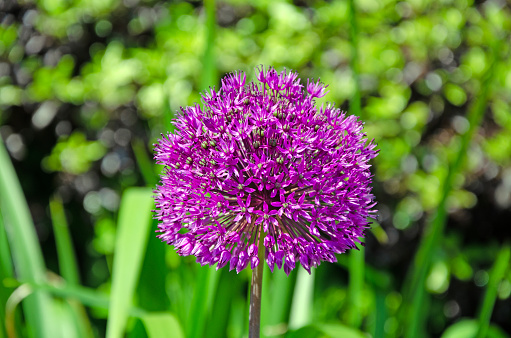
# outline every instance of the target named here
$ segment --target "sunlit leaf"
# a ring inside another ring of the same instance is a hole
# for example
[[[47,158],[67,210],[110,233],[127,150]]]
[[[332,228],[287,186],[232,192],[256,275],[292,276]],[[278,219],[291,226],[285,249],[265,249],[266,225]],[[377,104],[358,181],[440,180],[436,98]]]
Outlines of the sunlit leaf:
[[[111,300],[109,308],[109,316],[107,324],[107,337],[113,338],[122,336],[124,332],[136,284],[138,280],[145,251],[151,223],[151,210],[153,206],[152,193],[150,189],[140,188],[130,188],[124,192],[120,207],[116,243],[114,254],[114,258],[112,276],[112,283]]]

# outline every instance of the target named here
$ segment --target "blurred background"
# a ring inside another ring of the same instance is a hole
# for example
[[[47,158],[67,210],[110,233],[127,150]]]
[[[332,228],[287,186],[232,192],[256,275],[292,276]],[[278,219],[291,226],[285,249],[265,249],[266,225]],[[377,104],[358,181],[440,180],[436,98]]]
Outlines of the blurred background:
[[[38,281],[47,286],[66,285],[73,275],[75,288],[66,294],[31,287],[62,306],[71,302],[84,327],[70,330],[77,336],[104,336],[112,309],[115,281],[114,251],[118,250],[123,194],[132,187],[154,187],[161,169],[152,164],[152,145],[161,133],[173,130],[171,118],[178,108],[200,101],[200,92],[216,84],[225,73],[241,69],[253,80],[258,64],[296,70],[302,79],[321,78],[331,92],[317,103],[328,101],[363,118],[368,137],[376,139],[381,154],[373,161],[374,187],[379,213],[367,235],[364,252],[339,256],[339,264],[322,264],[310,278],[295,270],[290,278],[266,270],[263,306],[262,333],[266,336],[330,336],[366,333],[373,337],[461,335],[464,331],[506,338],[511,332],[511,274],[509,251],[511,208],[511,10],[510,1],[434,0],[226,1],[78,0],[0,0],[0,134],[9,156],[1,158],[0,171],[13,164],[34,224],[27,231],[37,235],[40,250],[8,226],[16,227],[10,202],[19,205],[8,187],[0,191],[1,214],[9,242],[0,220],[3,283],[0,314],[9,317],[8,298],[32,277],[20,278],[19,248],[31,245],[44,259],[43,270],[50,273]],[[140,272],[134,271],[132,293],[138,311],[168,313],[175,330],[188,337],[240,337],[247,333],[247,294],[250,271],[237,274],[199,267],[192,258],[181,258],[149,232],[147,242],[141,243]],[[19,335],[34,335],[29,302],[15,308],[10,319]],[[134,336],[151,335],[151,321],[131,312],[123,330]],[[69,251],[59,249],[57,224],[66,230],[60,243],[69,243]],[[149,207],[139,211],[154,230]],[[73,251],[78,259],[69,261],[67,279],[63,262]],[[10,327],[0,324],[0,337]],[[81,292],[90,293],[89,304]]]

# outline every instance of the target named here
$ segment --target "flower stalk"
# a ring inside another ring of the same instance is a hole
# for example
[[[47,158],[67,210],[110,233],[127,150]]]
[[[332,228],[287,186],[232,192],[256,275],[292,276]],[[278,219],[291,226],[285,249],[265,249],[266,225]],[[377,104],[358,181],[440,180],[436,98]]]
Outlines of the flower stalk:
[[[260,338],[260,328],[261,306],[261,302],[263,274],[264,264],[258,264],[256,268],[252,271],[251,289],[250,296],[249,319],[249,338]],[[259,245],[258,258],[261,263],[264,259],[264,250],[263,239],[265,235],[261,234],[259,240]]]

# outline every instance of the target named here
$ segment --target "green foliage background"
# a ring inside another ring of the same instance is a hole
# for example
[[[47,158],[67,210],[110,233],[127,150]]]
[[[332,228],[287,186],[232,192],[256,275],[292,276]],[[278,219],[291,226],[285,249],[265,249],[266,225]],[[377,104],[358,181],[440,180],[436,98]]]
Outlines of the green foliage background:
[[[362,251],[339,256],[339,264],[322,264],[311,276],[296,270],[288,279],[281,271],[264,274],[262,332],[265,336],[314,337],[361,337],[364,332],[374,337],[421,336],[468,337],[507,337],[511,331],[510,217],[511,213],[511,9],[507,1],[425,0],[240,1],[64,0],[20,1],[6,0],[0,3],[0,147],[0,316],[0,336],[15,332],[18,336],[73,337],[107,336],[194,337],[239,337],[247,334],[249,270],[239,274],[200,267],[190,258],[182,258],[151,235],[157,224],[151,221],[151,190],[161,169],[152,164],[152,145],[162,132],[171,131],[173,111],[200,100],[200,92],[218,83],[223,74],[236,70],[246,71],[250,80],[259,64],[296,70],[302,79],[319,78],[329,85],[330,93],[318,103],[329,100],[364,119],[367,136],[376,139],[381,153],[372,164],[379,212]]]

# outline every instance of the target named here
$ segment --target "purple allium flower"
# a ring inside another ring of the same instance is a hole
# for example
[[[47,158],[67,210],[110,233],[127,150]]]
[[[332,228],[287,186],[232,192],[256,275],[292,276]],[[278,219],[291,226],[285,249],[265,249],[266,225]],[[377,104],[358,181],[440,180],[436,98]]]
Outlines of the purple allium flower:
[[[289,274],[298,260],[308,272],[322,261],[336,262],[335,254],[354,248],[368,226],[367,217],[375,213],[375,204],[370,185],[371,179],[369,160],[378,155],[373,141],[368,142],[363,131],[363,123],[328,104],[316,108],[314,98],[326,95],[325,85],[308,81],[305,91],[296,73],[260,68],[257,73],[258,83],[245,84],[246,76],[242,73],[234,73],[223,78],[220,91],[212,89],[203,94],[203,107],[197,104],[183,109],[174,122],[177,128],[176,134],[163,135],[155,147],[157,162],[165,166],[160,185],[155,189],[156,217],[159,221],[159,238],[175,247],[180,255],[195,255],[200,264],[217,265],[217,269],[227,265],[239,272],[250,264],[253,270],[259,263],[258,250],[264,250],[264,258],[272,271],[275,264]]]

